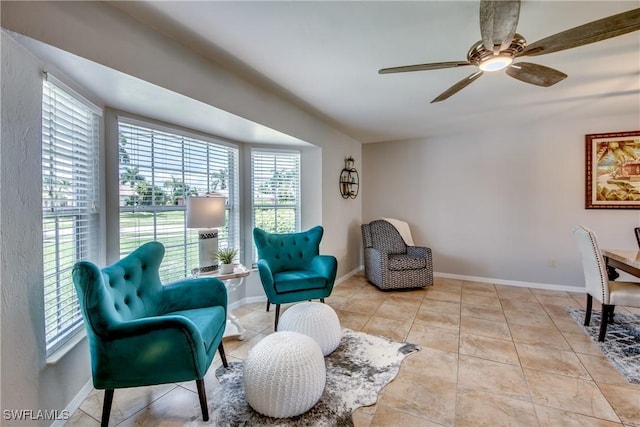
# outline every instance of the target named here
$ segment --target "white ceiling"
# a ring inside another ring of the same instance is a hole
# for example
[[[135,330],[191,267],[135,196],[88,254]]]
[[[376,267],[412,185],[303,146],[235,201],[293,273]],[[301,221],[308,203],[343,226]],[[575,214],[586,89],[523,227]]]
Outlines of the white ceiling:
[[[275,91],[334,124],[346,133],[364,143],[422,137],[508,124],[523,124],[557,115],[592,114],[623,114],[640,104],[640,31],[567,51],[523,59],[564,71],[569,77],[551,88],[544,88],[522,83],[501,72],[489,73],[447,100],[432,105],[430,101],[447,88],[475,71],[474,67],[382,75],[377,74],[379,68],[430,62],[465,60],[468,48],[480,39],[478,1],[252,1],[145,1],[110,3],[116,7],[257,84]],[[640,1],[526,1],[522,3],[518,30],[530,43],[557,32],[640,6]]]
[[[598,101],[600,108],[613,114],[627,110],[630,102],[640,102],[640,32],[565,51],[525,59],[566,72],[570,77],[550,88],[542,88],[520,82],[501,72],[486,75],[444,102],[429,104],[439,93],[475,71],[475,67],[383,75],[376,73],[379,68],[429,62],[465,60],[469,47],[480,38],[478,1],[345,1],[185,2],[119,2],[121,8],[207,54],[225,52],[234,58],[229,65],[240,69],[244,65],[338,124],[344,131],[362,142],[372,142],[420,137],[510,122],[516,124],[565,112],[582,103]],[[595,1],[522,1],[518,30],[530,43],[557,32],[640,6],[640,2]]]
[[[309,144],[299,139],[188,97],[80,57],[20,34],[12,33],[12,37],[46,63],[55,68],[45,70],[55,74],[58,69],[71,79],[65,82],[101,107],[108,106],[135,115],[146,117],[223,138],[249,143],[305,146]]]

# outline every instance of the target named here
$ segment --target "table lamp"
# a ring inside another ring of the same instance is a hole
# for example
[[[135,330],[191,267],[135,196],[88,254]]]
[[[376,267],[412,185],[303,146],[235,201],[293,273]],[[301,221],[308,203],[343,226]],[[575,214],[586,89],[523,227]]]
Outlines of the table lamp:
[[[216,227],[225,226],[225,205],[226,199],[223,195],[216,193],[209,193],[204,196],[191,196],[187,198],[187,217],[186,224],[187,228],[198,228],[199,254],[199,273],[211,272],[218,269],[217,251],[218,249],[218,231]]]

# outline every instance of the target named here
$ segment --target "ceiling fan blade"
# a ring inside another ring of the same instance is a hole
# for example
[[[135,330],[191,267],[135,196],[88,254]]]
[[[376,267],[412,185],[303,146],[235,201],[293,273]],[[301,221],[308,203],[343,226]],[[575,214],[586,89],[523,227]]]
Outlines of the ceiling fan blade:
[[[519,62],[508,67],[505,71],[508,75],[523,82],[545,87],[552,86],[567,77],[566,74],[552,68],[533,63]]]
[[[629,11],[614,15],[557,33],[528,45],[525,49],[519,56],[532,56],[546,54],[577,47],[619,36],[634,31],[640,30],[640,7]]]
[[[464,66],[473,65],[467,61],[452,61],[450,62],[442,62],[422,64],[385,68],[379,70],[379,74],[384,74],[415,71],[432,70],[448,68],[454,68]]]
[[[448,98],[461,90],[467,86],[480,77],[483,73],[483,71],[477,71],[449,88],[447,90],[431,101],[431,103],[439,102],[444,100]]]
[[[480,27],[483,44],[487,50],[492,51],[496,54],[510,46],[515,33],[519,18],[520,4],[520,0],[506,0],[502,1],[492,0],[481,0],[480,5]]]

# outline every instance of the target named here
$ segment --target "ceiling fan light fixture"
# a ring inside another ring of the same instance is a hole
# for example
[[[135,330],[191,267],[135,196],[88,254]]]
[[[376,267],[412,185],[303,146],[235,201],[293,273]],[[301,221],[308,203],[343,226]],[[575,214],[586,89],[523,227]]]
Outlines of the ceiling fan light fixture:
[[[497,56],[492,56],[482,61],[479,65],[480,70],[489,72],[502,70],[510,65],[513,61],[513,57],[505,55],[495,55]]]

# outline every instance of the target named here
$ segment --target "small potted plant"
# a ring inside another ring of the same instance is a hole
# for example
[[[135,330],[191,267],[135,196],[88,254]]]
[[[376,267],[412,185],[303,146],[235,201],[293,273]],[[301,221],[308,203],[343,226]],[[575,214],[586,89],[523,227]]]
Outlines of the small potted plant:
[[[220,268],[220,274],[226,274],[233,273],[234,267],[232,263],[234,259],[238,253],[238,249],[226,247],[228,248],[222,248],[218,249],[217,253],[217,257],[220,263],[221,263]]]

